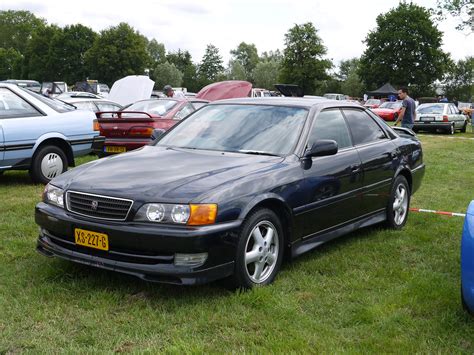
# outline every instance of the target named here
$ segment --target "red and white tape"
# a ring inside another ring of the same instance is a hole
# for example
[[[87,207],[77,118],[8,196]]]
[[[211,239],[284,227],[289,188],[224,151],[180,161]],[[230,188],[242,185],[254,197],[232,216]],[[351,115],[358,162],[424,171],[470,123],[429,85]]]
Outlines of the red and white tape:
[[[466,214],[460,213],[449,212],[432,210],[415,208],[410,208],[410,211],[415,212],[431,213],[436,214],[450,216],[466,217]]]

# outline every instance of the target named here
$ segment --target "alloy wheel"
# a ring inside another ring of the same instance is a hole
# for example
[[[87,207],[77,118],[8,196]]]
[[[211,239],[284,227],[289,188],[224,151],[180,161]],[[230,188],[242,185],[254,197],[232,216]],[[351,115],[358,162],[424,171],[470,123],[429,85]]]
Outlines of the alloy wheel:
[[[265,220],[258,223],[252,230],[248,236],[245,251],[245,269],[250,280],[255,283],[258,284],[262,283],[270,277],[277,263],[279,252],[279,239],[277,230],[271,222]]]
[[[406,217],[408,208],[408,194],[406,188],[404,184],[399,184],[396,189],[394,203],[393,201],[393,206],[394,220],[397,225],[401,225]]]

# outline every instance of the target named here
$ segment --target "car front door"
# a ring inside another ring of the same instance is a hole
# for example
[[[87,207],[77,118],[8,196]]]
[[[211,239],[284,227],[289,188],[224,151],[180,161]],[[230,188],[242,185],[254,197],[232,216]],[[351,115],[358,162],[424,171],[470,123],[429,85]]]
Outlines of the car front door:
[[[344,108],[343,112],[349,126],[352,136],[353,142],[356,147],[362,162],[362,167],[364,178],[362,194],[363,198],[363,202],[359,207],[364,216],[386,208],[389,200],[391,185],[397,160],[400,155],[400,153],[383,130],[370,114],[361,109],[353,108]]]
[[[302,227],[300,233],[303,237],[326,231],[358,217],[360,213],[359,207],[361,199],[357,192],[362,185],[362,175],[361,162],[357,150],[353,147],[349,130],[340,109],[328,109],[319,113],[315,119],[308,138],[307,149],[319,140],[326,139],[337,141],[339,151],[335,155],[320,157],[314,157],[309,160],[305,161],[304,172],[304,180],[302,188],[305,204],[300,207],[296,217],[298,225]]]

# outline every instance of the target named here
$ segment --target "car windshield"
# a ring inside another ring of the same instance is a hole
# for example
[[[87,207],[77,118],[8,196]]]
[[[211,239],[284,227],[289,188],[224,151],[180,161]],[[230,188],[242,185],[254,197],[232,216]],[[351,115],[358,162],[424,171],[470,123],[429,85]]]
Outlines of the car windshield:
[[[190,116],[161,139],[157,144],[161,146],[169,146],[181,148],[212,150],[253,154],[284,155],[290,154],[294,149],[308,113],[306,109],[301,108],[278,106],[252,105],[220,104],[205,107]]]
[[[73,105],[67,104],[59,100],[49,98],[37,93],[28,90],[27,92],[34,97],[54,110],[60,113],[69,112],[69,111],[73,111],[76,109]]]
[[[383,104],[379,106],[379,108],[383,108],[396,110],[400,108],[402,105],[401,103],[395,102],[384,102]]]
[[[376,104],[380,104],[380,100],[376,99],[371,99],[367,100],[365,104],[371,105]]]
[[[148,100],[144,101],[140,101],[133,104],[126,108],[124,111],[135,111],[144,112],[155,115],[163,116],[177,105],[179,101],[171,100]]]
[[[444,109],[444,105],[442,104],[430,104],[428,105],[420,105],[417,110],[418,113],[423,114],[443,114]]]

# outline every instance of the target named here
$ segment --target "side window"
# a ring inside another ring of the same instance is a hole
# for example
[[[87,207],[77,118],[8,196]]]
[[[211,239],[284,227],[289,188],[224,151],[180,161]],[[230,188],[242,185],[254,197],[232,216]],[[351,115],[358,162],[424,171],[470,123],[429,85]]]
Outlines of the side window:
[[[335,140],[338,144],[338,148],[340,149],[348,147],[352,145],[349,131],[342,114],[339,109],[333,109],[331,110],[322,111],[316,118],[310,133],[308,144],[309,147],[318,140],[324,139]]]
[[[179,111],[175,114],[174,119],[180,120],[186,117],[195,110],[193,106],[190,104],[188,104],[185,106]]]
[[[36,109],[23,99],[11,91],[6,88],[0,88],[0,118],[7,118],[24,117],[39,116],[40,114]]]
[[[354,141],[354,145],[357,145],[374,142],[387,138],[384,132],[378,125],[368,114],[363,111],[354,109],[342,109],[349,125],[352,135]]]
[[[454,114],[458,114],[458,111],[460,110],[457,110],[455,105],[451,104],[450,106],[451,110],[451,113]]]

